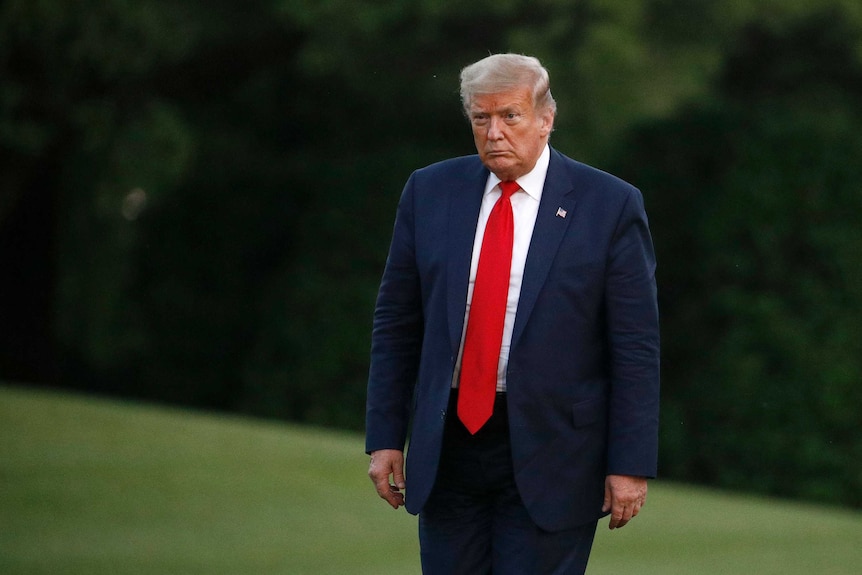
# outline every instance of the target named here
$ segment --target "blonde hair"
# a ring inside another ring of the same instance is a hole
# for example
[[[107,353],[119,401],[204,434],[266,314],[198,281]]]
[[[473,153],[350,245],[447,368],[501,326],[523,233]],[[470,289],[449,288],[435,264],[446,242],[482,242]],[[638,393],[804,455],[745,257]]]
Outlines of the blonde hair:
[[[465,113],[469,115],[469,111],[473,97],[480,94],[492,94],[506,91],[525,86],[531,87],[534,110],[548,110],[556,114],[556,103],[550,91],[549,74],[537,58],[518,54],[495,54],[478,61],[462,69],[460,76],[460,94]]]

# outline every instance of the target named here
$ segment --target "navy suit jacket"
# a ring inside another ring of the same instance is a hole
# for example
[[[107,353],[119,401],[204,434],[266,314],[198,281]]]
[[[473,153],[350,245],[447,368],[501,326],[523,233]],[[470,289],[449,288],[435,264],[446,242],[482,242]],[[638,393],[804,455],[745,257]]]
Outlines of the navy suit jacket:
[[[641,193],[623,180],[568,158],[553,149],[525,267],[507,368],[507,396],[512,453],[516,482],[529,514],[540,527],[551,531],[575,527],[601,517],[605,475],[618,474],[654,477],[657,464],[659,386],[659,334],[654,253]],[[488,172],[477,155],[447,160],[413,172],[405,186],[398,207],[390,249],[380,287],[374,317],[366,419],[366,450],[404,449],[409,435],[406,469],[406,507],[411,514],[420,512],[432,489],[437,472],[446,413],[463,327],[474,234]]]

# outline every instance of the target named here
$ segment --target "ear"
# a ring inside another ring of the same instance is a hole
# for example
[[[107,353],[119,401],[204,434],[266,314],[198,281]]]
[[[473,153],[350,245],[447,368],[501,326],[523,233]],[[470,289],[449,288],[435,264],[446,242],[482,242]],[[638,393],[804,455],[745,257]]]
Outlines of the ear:
[[[548,136],[553,129],[553,127],[555,116],[554,112],[550,109],[546,109],[540,116],[540,118],[542,125],[540,129],[540,133],[542,137]]]

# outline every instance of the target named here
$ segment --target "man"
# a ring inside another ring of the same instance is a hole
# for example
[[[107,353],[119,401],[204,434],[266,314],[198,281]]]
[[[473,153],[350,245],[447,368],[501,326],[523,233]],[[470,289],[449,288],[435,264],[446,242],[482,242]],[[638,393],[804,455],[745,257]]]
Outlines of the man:
[[[366,448],[371,457],[369,474],[380,496],[396,509],[404,503],[409,512],[418,514],[423,572],[433,574],[583,574],[599,517],[610,514],[609,528],[621,527],[638,514],[646,499],[647,479],[656,474],[659,389],[659,334],[652,244],[640,192],[620,179],[565,157],[547,144],[556,113],[547,72],[535,58],[505,54],[490,56],[465,68],[461,74],[461,96],[479,155],[447,160],[414,172],[403,190],[375,311],[368,387]],[[410,442],[405,480],[403,452],[410,426]]]

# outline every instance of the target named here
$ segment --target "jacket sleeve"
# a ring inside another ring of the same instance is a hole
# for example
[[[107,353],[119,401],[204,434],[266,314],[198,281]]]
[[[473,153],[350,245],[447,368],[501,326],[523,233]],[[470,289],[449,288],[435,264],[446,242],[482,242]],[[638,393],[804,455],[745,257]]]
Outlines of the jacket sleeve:
[[[640,192],[632,187],[617,224],[608,255],[605,298],[611,381],[608,438],[608,473],[652,477],[656,476],[658,453],[660,338],[655,274],[656,264],[653,246]]]
[[[412,397],[418,371],[423,332],[423,322],[421,290],[415,256],[414,200],[415,173],[405,185],[397,210],[390,248],[377,298],[373,321],[370,370],[367,388],[366,417],[366,449],[368,453],[381,449],[404,449],[409,425]]]

